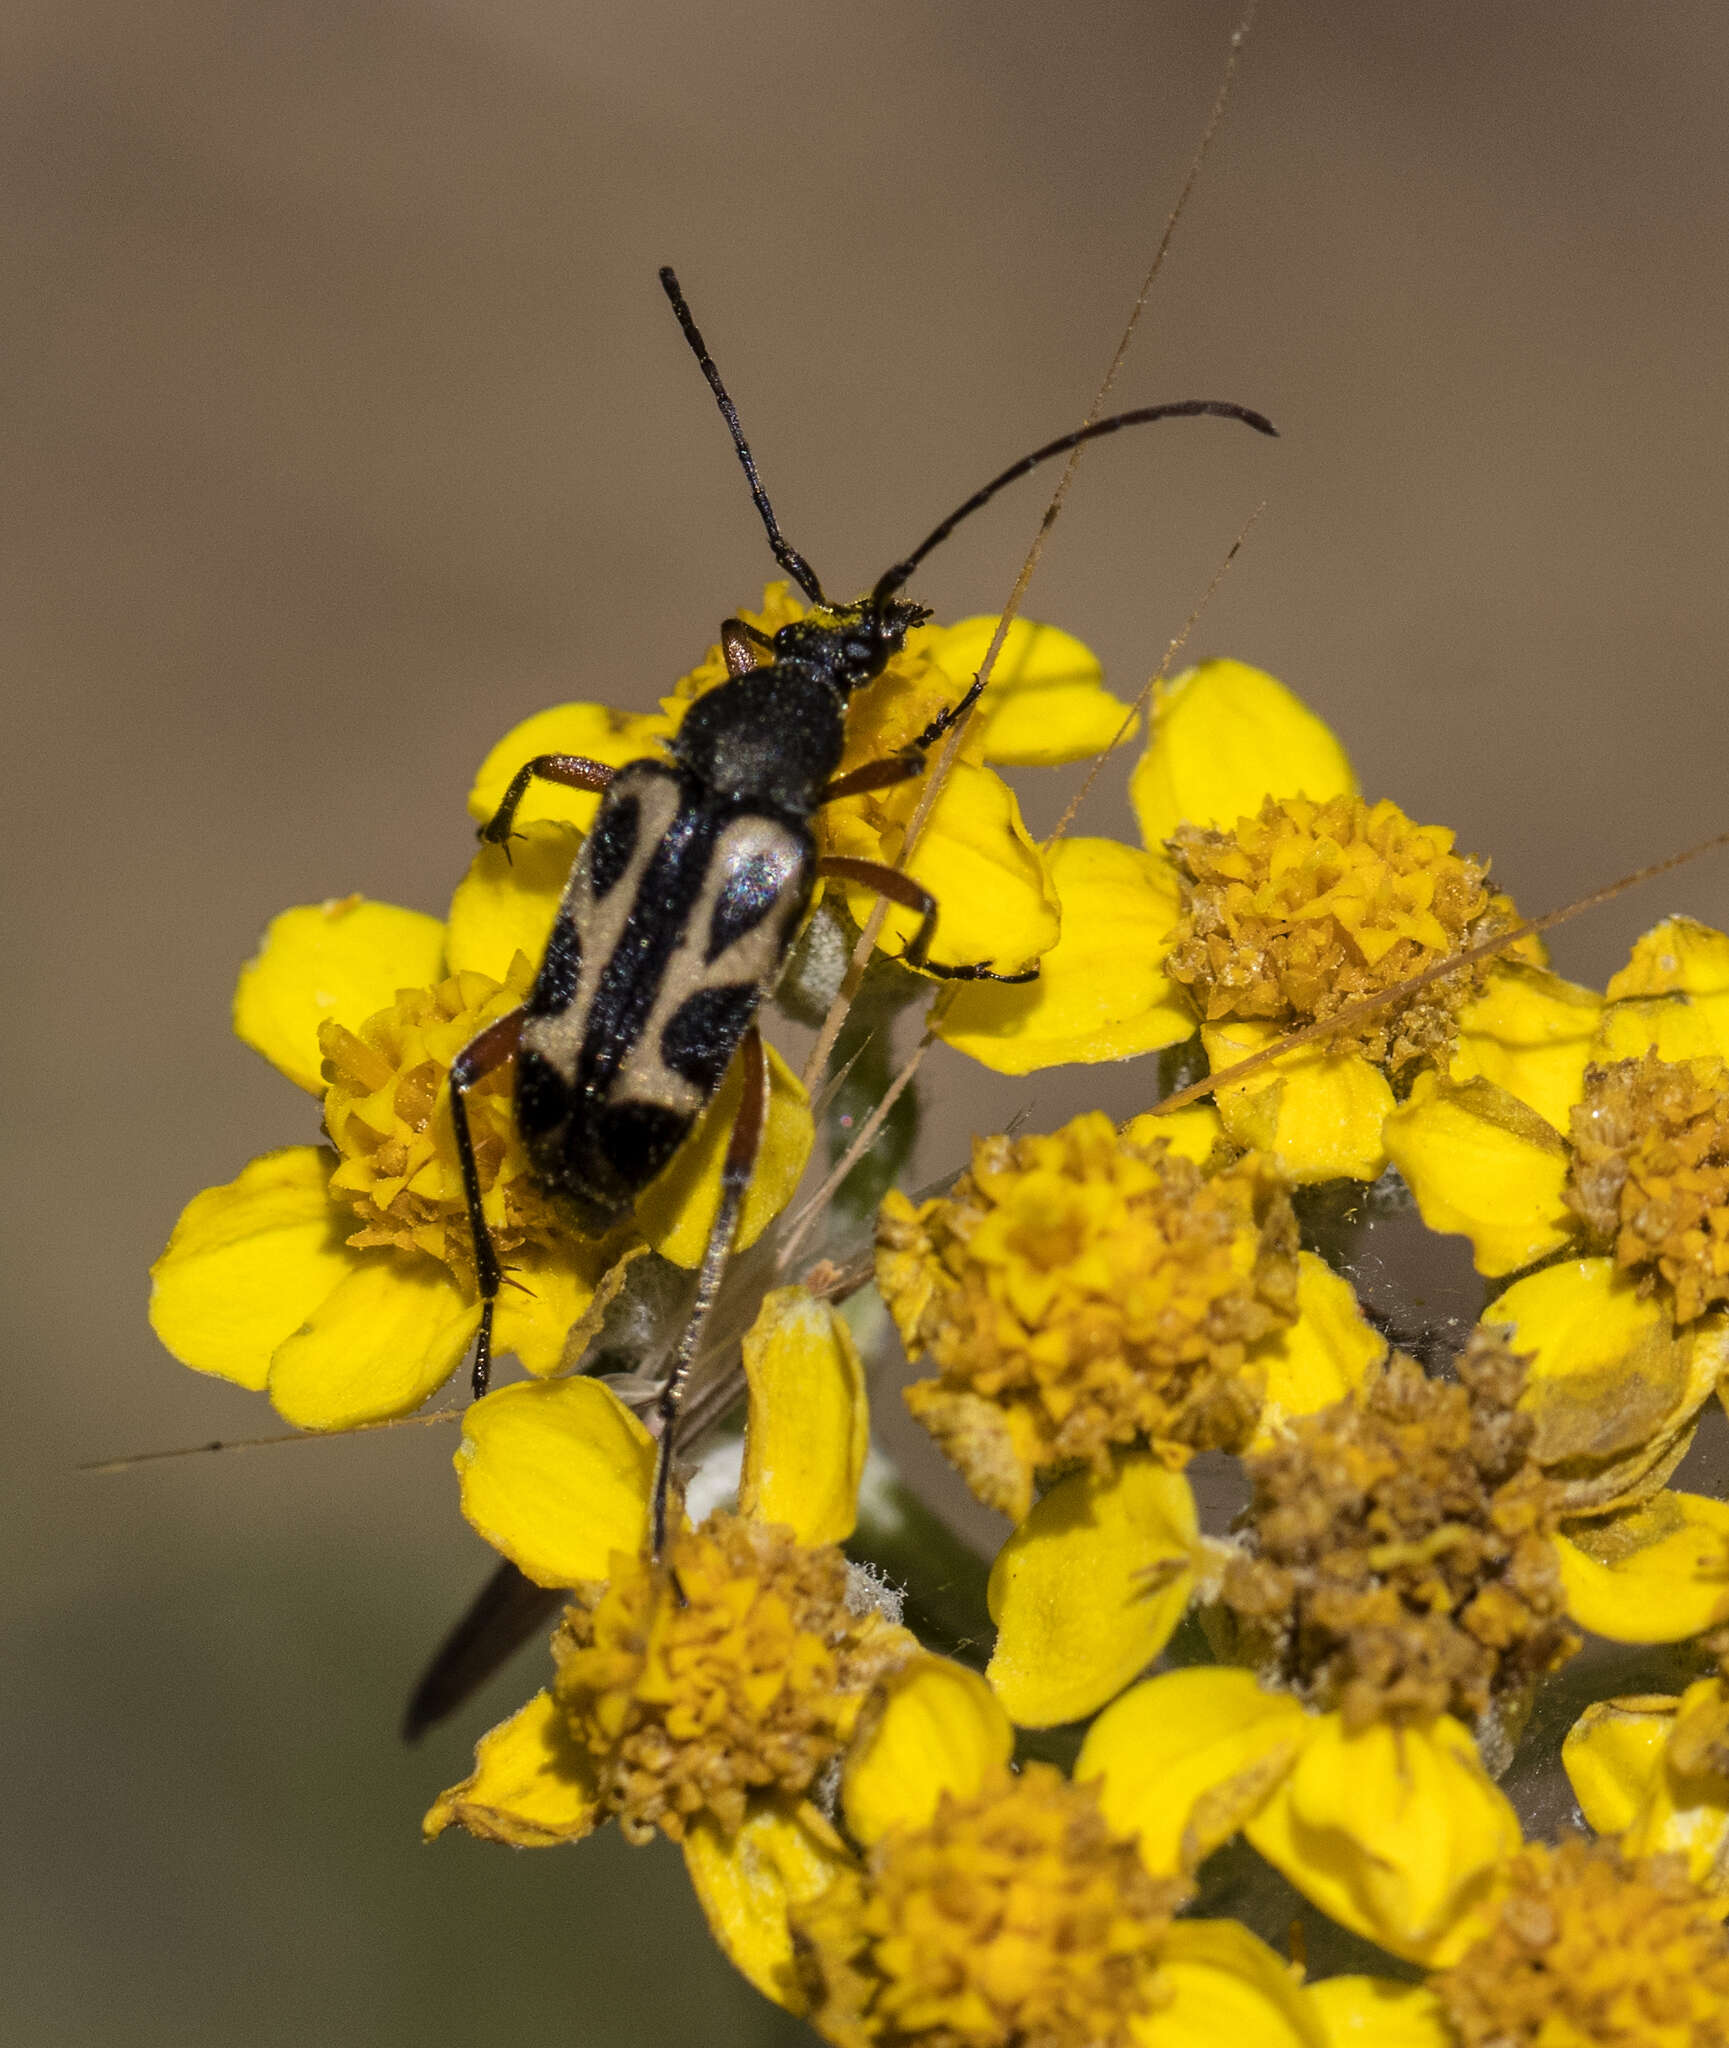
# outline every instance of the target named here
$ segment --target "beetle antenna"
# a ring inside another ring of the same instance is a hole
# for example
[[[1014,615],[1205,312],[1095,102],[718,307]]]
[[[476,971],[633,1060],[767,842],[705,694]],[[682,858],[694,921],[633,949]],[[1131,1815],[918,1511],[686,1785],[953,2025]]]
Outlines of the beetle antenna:
[[[776,559],[815,606],[828,605],[818,576],[805,559],[783,536],[757,470],[755,459],[743,433],[738,412],[704,343],[671,266],[662,266],[658,276],[686,338],[713,393],[729,429],[754,502]]]
[[[1128,427],[1176,417],[1210,416],[1237,420],[1268,436],[1277,438],[1277,430],[1263,414],[1227,401],[1191,400],[1134,409],[1096,420],[1037,449],[1008,467],[951,513],[907,557],[893,565],[878,581],[868,602],[877,611],[907,582],[921,562],[962,523],[1008,486],[1046,461],[1093,440]]]

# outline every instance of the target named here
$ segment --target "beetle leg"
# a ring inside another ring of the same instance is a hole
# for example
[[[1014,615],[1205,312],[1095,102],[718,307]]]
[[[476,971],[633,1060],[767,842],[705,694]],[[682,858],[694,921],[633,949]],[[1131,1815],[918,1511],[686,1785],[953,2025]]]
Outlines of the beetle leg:
[[[977,702],[985,687],[983,675],[975,675],[972,683],[959,700],[932,720],[910,744],[912,748],[922,753],[932,746],[967,715]]]
[[[936,898],[910,875],[879,862],[844,856],[824,856],[817,861],[817,875],[853,882],[921,915],[919,928],[901,956],[905,964],[943,979],[982,980],[1012,984],[1030,982],[1038,977],[1038,966],[1012,974],[997,973],[986,963],[943,965],[928,961],[927,954],[934,932],[939,908]]]
[[[471,1384],[475,1398],[485,1395],[490,1375],[494,1307],[503,1276],[485,1217],[467,1105],[467,1091],[480,1079],[511,1061],[516,1054],[525,1013],[520,1007],[495,1020],[458,1053],[450,1068],[451,1113],[475,1258],[477,1287],[482,1306]]]
[[[823,804],[908,780],[924,771],[923,755],[970,711],[984,690],[983,678],[977,676],[961,698],[931,721],[899,754],[860,766],[826,785],[819,802]]]
[[[532,781],[541,780],[584,791],[604,792],[617,770],[606,764],[586,757],[550,754],[533,757],[516,772],[495,814],[476,834],[485,844],[504,845],[512,835],[515,814]]]
[[[660,1429],[652,1493],[651,1524],[652,1558],[657,1563],[663,1559],[667,1541],[672,1467],[679,1414],[702,1334],[734,1245],[744,1201],[765,1134],[769,1094],[767,1060],[759,1030],[752,1024],[741,1042],[744,1084],[739,1112],[732,1128],[722,1166],[720,1201],[707,1241],[693,1304],[657,1406]]]
[[[925,763],[919,754],[909,751],[864,764],[826,784],[818,802],[823,804],[899,783],[923,773]]]
[[[730,617],[721,624],[720,636],[728,677],[735,680],[758,667],[757,652],[759,648],[772,652],[772,639],[738,617]]]

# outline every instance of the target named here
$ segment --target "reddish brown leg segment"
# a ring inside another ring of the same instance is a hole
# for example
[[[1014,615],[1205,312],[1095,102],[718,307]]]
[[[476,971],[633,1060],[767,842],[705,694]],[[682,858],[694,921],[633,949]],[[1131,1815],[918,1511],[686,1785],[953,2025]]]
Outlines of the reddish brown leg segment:
[[[502,845],[510,838],[516,812],[530,784],[536,779],[590,792],[604,792],[616,772],[611,766],[587,757],[551,754],[534,757],[517,771],[492,819],[477,834],[484,843]]]
[[[1011,974],[998,974],[986,963],[947,966],[931,962],[926,958],[938,915],[938,903],[929,891],[904,872],[873,861],[844,856],[824,856],[817,863],[817,875],[849,881],[872,890],[889,900],[920,913],[921,924],[902,956],[906,964],[942,978],[1023,984],[1037,978],[1038,967]]]

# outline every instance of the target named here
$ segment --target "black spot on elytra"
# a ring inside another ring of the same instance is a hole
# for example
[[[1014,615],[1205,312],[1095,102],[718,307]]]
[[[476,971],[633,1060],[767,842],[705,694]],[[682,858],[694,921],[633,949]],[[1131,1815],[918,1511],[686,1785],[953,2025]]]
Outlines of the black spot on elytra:
[[[592,896],[597,901],[605,897],[627,871],[636,848],[640,827],[640,802],[636,796],[629,794],[605,799],[586,845]]]
[[[606,1105],[599,1111],[595,1126],[596,1147],[621,1180],[636,1191],[646,1187],[672,1158],[689,1132],[693,1118],[655,1103],[627,1100]]]
[[[525,1007],[529,1017],[548,1017],[560,1015],[570,1007],[576,992],[582,958],[581,934],[574,922],[561,912],[554,922],[540,969]]]
[[[730,946],[754,929],[774,907],[786,878],[782,864],[759,852],[738,859],[726,876],[715,901],[706,948],[706,963],[712,963]]]
[[[514,1109],[518,1129],[526,1144],[555,1130],[567,1120],[570,1104],[570,1089],[541,1053],[524,1047],[517,1056]]]
[[[660,1057],[670,1070],[710,1094],[717,1090],[739,1041],[748,1026],[760,999],[760,990],[753,982],[697,991],[682,1004],[662,1030]]]

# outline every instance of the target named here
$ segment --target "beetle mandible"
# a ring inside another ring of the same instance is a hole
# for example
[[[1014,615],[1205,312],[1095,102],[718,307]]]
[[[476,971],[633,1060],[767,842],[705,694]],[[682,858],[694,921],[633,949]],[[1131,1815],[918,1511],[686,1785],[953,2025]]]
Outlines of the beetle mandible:
[[[540,968],[526,1003],[479,1033],[451,1065],[452,1111],[482,1308],[473,1373],[475,1396],[486,1392],[501,1266],[485,1220],[465,1095],[480,1078],[515,1060],[514,1119],[535,1175],[586,1235],[610,1230],[672,1159],[738,1056],[745,1062],[741,1105],[723,1160],[720,1201],[699,1270],[694,1302],[658,1402],[659,1439],[650,1518],[653,1556],[664,1553],[673,1440],[683,1392],[735,1235],[766,1120],[769,1079],[755,1012],[776,983],[821,877],[859,884],[920,913],[906,964],[949,978],[1029,980],[1038,970],[998,975],[988,962],[939,965],[928,957],[939,911],[935,898],[903,870],[851,857],[817,857],[811,822],[822,805],[918,775],[929,749],[971,711],[983,688],[982,676],[902,752],[837,777],[851,692],[880,675],[928,610],[898,596],[923,559],[1006,486],[1051,458],[1126,427],[1187,415],[1231,418],[1272,436],[1264,416],[1231,402],[1194,400],[1144,407],[1097,419],[1023,456],[973,494],[854,603],[832,604],[807,560],[783,538],[731,399],[669,267],[659,279],[724,416],[774,557],[814,607],[769,637],[735,617],[720,629],[729,679],[695,700],[661,756],[613,767],[581,756],[541,755],[522,765],[480,839],[504,846],[525,793],[535,779],[602,794],[601,806],[571,870]]]

